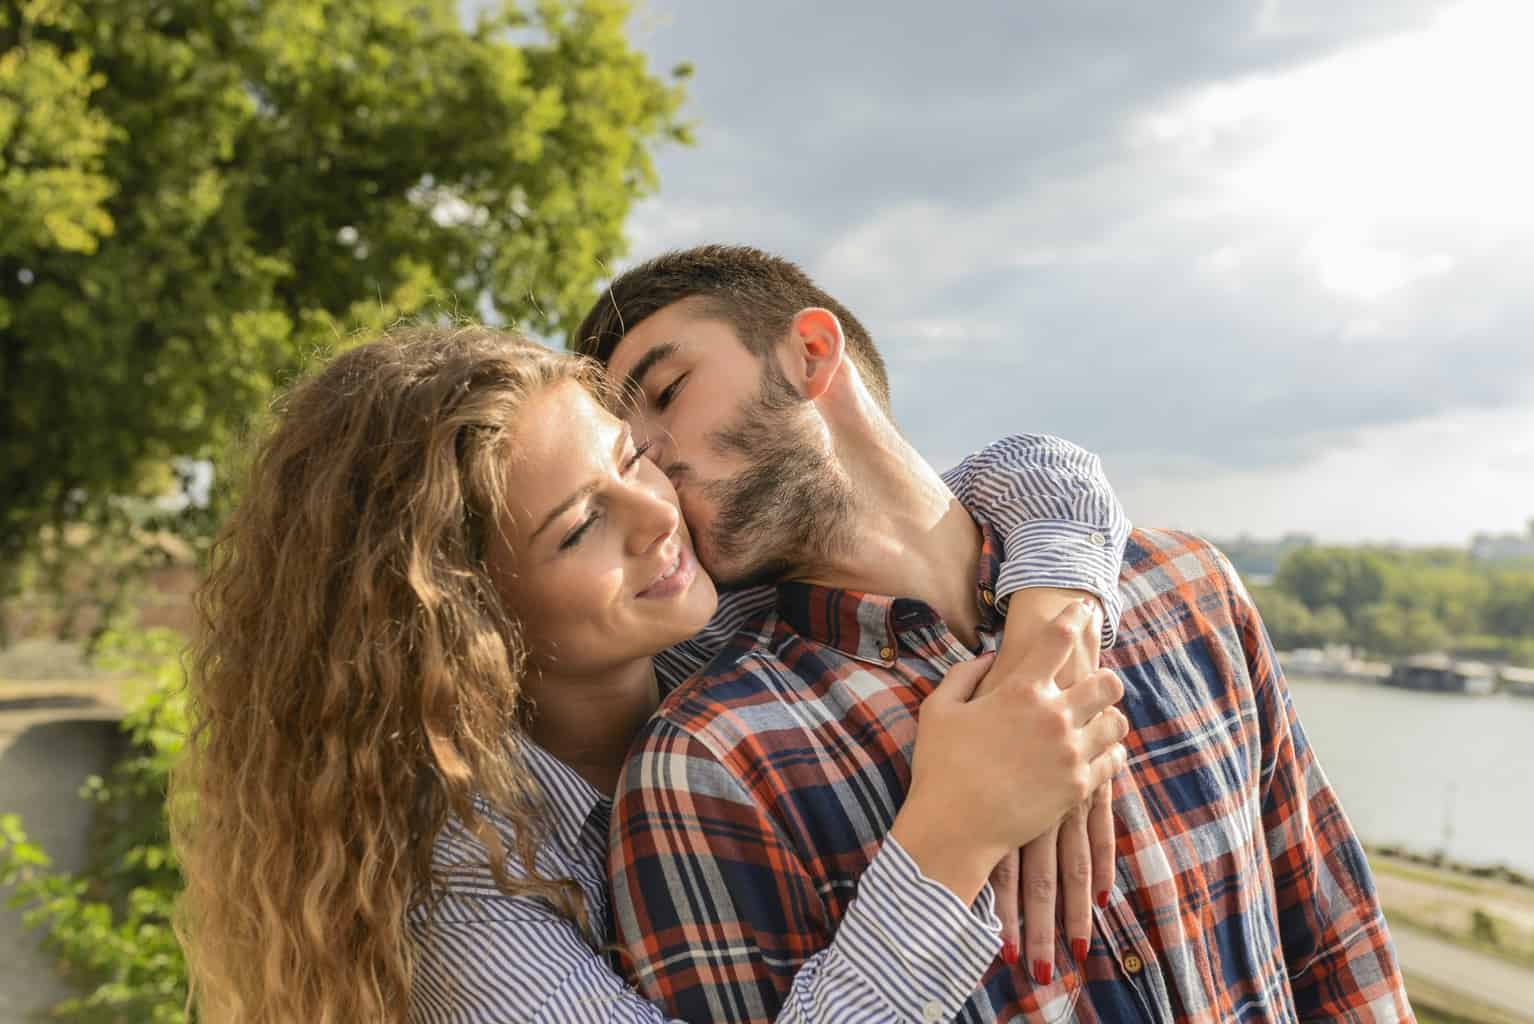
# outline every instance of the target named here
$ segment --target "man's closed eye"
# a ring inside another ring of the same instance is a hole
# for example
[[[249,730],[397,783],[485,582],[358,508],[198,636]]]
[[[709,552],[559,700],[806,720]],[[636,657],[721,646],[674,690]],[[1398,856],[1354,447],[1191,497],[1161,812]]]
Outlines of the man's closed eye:
[[[657,395],[654,403],[657,410],[663,412],[675,401],[690,373],[684,372],[678,376]]]

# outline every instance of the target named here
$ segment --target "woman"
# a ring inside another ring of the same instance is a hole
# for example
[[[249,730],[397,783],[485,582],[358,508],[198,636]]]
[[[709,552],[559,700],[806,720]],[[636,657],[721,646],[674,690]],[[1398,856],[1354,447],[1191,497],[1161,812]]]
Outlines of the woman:
[[[700,631],[715,611],[714,587],[694,561],[669,483],[598,400],[605,388],[596,368],[497,331],[428,329],[350,350],[287,394],[253,462],[241,504],[222,534],[199,603],[205,622],[192,667],[194,737],[178,781],[175,828],[187,884],[181,922],[197,1003],[213,1021],[524,1020],[659,1021],[659,1012],[625,989],[599,952],[607,931],[603,877],[604,811],[630,733],[653,710],[664,688],[651,658]],[[1026,722],[963,704],[985,665],[975,661],[954,669],[922,715],[911,793],[858,899],[928,909],[933,925],[965,951],[940,967],[960,1003],[997,952],[993,916],[971,910],[920,868],[954,861],[954,850],[1021,845],[1053,824],[1068,805],[1064,748],[1020,753],[1006,735]],[[870,959],[882,955],[844,924],[832,948],[801,968],[787,1020],[844,1019],[849,999],[893,1020]],[[1112,674],[1057,697],[1079,725],[1079,757],[1106,773],[1122,762]],[[579,497],[544,513],[530,494],[575,463],[607,460]],[[985,783],[1001,759],[1037,783],[1022,795]]]

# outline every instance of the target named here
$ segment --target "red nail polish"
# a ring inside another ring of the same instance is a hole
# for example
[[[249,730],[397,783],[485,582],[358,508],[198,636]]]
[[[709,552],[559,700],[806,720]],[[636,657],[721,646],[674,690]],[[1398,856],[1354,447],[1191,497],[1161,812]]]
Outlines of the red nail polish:
[[[1085,939],[1080,938],[1072,940],[1071,945],[1072,953],[1075,960],[1078,964],[1082,963],[1086,960],[1089,949],[1089,942]]]
[[[1009,965],[1015,965],[1019,958],[1019,951],[1017,945],[1009,940],[1003,943],[1002,952],[1002,958],[1005,963]]]
[[[1035,960],[1033,963],[1033,976],[1036,983],[1040,985],[1047,985],[1051,983],[1053,969],[1051,964],[1042,960]]]
[[[1103,891],[1099,891],[1096,895],[1096,902],[1099,907],[1104,909],[1107,907],[1109,900],[1109,892],[1105,890]]]

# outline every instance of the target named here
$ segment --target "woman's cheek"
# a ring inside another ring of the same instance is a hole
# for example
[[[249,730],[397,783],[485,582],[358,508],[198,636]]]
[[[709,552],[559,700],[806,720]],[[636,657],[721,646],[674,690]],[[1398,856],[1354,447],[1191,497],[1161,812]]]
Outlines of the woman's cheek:
[[[563,569],[559,593],[552,596],[552,600],[581,616],[595,618],[621,595],[625,582],[624,564],[607,545],[593,544],[583,557],[571,560]]]

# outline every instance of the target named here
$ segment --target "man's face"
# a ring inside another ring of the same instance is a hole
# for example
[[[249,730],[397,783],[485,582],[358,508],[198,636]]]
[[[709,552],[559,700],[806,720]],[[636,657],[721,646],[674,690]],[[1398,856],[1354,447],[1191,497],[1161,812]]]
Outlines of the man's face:
[[[815,542],[844,511],[845,498],[830,460],[825,426],[785,374],[775,356],[759,357],[748,350],[730,323],[702,316],[697,300],[685,300],[665,308],[635,326],[616,347],[608,365],[614,379],[632,384],[627,414],[640,443],[652,443],[651,455],[671,478],[693,535],[699,560],[722,586],[740,586],[777,579],[815,555]]]

